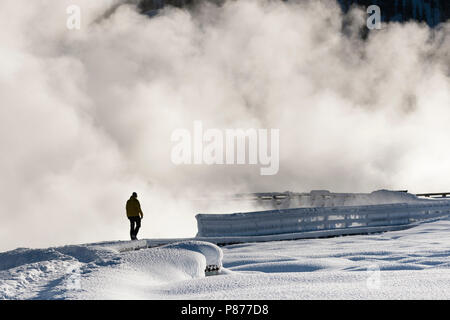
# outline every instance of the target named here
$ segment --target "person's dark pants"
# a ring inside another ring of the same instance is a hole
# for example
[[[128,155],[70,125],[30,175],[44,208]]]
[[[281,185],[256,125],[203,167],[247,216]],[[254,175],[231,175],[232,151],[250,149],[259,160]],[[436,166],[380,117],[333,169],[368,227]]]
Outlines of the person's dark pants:
[[[131,240],[136,240],[138,232],[141,226],[141,218],[136,216],[137,217],[129,217],[130,223],[130,234]]]

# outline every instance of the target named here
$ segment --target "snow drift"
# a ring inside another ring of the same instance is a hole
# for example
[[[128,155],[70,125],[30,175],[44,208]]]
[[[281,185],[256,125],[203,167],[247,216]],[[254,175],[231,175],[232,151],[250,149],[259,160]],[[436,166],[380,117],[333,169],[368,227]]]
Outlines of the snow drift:
[[[0,158],[0,251],[29,245],[42,247],[123,238],[123,204],[133,190],[142,196],[143,207],[155,223],[141,230],[144,237],[182,237],[194,235],[196,230],[192,199],[210,193],[331,188],[335,190],[366,191],[378,188],[419,188],[417,192],[445,189],[448,185],[450,150],[444,147],[449,140],[448,124],[450,99],[449,56],[450,40],[449,23],[433,30],[419,23],[385,24],[382,31],[373,33],[363,42],[358,33],[365,24],[366,12],[360,9],[343,14],[336,1],[228,1],[221,7],[206,5],[197,15],[181,9],[167,7],[157,16],[150,18],[140,14],[135,6],[123,4],[109,15],[105,15],[114,4],[129,2],[117,0],[1,0],[0,4],[1,38],[0,83],[0,151],[9,156]],[[280,128],[280,170],[278,175],[269,178],[260,176],[254,166],[175,166],[170,162],[171,134],[176,128],[191,128],[193,120],[202,120],[209,128]],[[66,26],[66,7],[79,4],[82,13],[81,30],[68,30]],[[29,237],[17,237],[18,227]]]
[[[205,242],[183,241],[152,248],[144,247],[157,243],[153,238],[136,242],[122,241],[39,249],[18,249],[0,254],[0,299],[253,299],[448,299],[450,295],[450,253],[448,246],[450,239],[450,219],[443,219],[432,223],[424,223],[407,230],[371,235],[288,241],[273,241],[258,243],[242,243],[218,248]],[[206,277],[202,271],[206,264],[221,257],[219,261],[224,268],[220,276]],[[276,236],[267,236],[267,240],[274,240]]]
[[[143,247],[143,242],[112,242],[101,244],[77,245],[43,249],[29,249],[21,248],[11,251],[0,253],[0,299],[67,299],[76,298],[81,296],[92,299],[127,298],[139,298],[150,287],[170,282],[187,280],[205,277],[205,271],[208,265],[222,266],[222,250],[213,244],[197,241],[190,241],[174,243],[159,247],[151,248]]]

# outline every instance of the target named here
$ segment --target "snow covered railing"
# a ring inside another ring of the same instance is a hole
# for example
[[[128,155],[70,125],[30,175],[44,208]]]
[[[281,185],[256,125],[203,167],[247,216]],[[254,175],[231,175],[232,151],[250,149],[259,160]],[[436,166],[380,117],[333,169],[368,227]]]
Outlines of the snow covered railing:
[[[360,229],[386,226],[387,227],[407,225],[420,221],[439,218],[450,214],[450,201],[427,200],[414,203],[403,203],[357,206],[298,208],[279,210],[270,210],[244,213],[222,214],[196,214],[198,229],[197,237],[225,237],[248,236],[259,236],[329,230],[348,230],[354,228]]]

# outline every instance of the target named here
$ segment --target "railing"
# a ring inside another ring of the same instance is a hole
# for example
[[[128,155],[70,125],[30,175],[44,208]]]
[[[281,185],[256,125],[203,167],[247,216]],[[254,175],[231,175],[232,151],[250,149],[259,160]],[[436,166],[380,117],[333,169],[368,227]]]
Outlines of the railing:
[[[405,203],[359,206],[299,208],[227,214],[200,214],[196,216],[198,227],[197,237],[222,237],[272,235],[290,233],[297,233],[313,231],[346,229],[366,227],[395,226],[406,225],[416,222],[450,215],[450,201],[444,200],[425,200],[414,203]]]
[[[416,194],[417,197],[438,198],[446,198],[450,196],[450,192],[440,192],[436,193],[428,193]]]

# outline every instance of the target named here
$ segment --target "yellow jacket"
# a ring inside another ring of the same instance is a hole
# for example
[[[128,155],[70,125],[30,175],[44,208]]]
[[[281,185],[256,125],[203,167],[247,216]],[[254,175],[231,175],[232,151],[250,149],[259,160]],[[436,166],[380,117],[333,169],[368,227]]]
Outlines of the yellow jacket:
[[[127,217],[142,217],[143,215],[143,213],[141,209],[139,201],[134,197],[129,197],[131,198],[127,201],[126,206]]]

